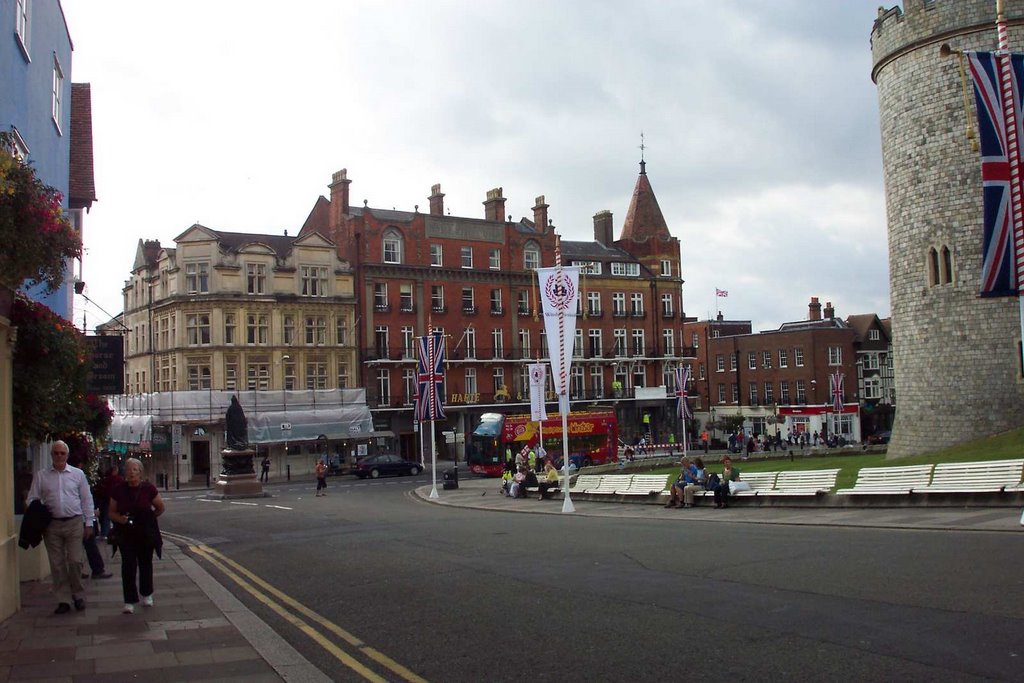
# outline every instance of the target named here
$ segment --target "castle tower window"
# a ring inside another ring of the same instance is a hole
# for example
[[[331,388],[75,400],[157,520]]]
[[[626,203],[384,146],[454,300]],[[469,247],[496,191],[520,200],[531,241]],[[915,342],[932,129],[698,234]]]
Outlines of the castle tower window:
[[[952,281],[952,260],[950,248],[944,245],[940,251],[941,259],[940,265],[941,267],[941,284],[950,284]]]
[[[928,269],[929,277],[928,286],[935,286],[940,283],[939,276],[939,260],[938,251],[933,247],[929,249],[928,256]]]

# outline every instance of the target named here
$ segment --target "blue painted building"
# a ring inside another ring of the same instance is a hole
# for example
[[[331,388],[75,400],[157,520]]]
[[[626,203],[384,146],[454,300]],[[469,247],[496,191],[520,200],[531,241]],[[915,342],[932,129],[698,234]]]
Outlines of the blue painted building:
[[[71,136],[72,84],[72,43],[60,0],[0,0],[0,129],[14,135],[18,152],[30,161],[40,179],[61,191],[65,197],[64,206],[68,209]],[[73,312],[73,284],[71,273],[73,264],[68,263],[64,285],[55,292],[44,296],[41,287],[25,290],[34,299],[44,303],[61,316],[70,320]],[[79,216],[71,215],[73,223],[80,225]]]

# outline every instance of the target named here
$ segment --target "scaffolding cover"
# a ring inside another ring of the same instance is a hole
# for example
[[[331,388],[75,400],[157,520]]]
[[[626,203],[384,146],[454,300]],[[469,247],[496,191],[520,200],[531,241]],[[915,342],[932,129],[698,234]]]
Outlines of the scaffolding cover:
[[[111,441],[135,444],[151,440],[152,422],[159,424],[222,422],[232,396],[237,396],[246,414],[250,442],[258,444],[313,440],[323,435],[330,439],[367,439],[374,435],[372,416],[366,403],[364,389],[335,389],[298,391],[183,391],[107,397],[114,416],[108,436]]]

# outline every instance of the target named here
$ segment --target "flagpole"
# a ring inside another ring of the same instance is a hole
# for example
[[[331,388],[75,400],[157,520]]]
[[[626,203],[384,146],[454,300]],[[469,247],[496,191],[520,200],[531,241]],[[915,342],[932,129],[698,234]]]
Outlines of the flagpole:
[[[1006,16],[1004,12],[1004,0],[996,0],[998,52],[1003,53],[998,60],[1002,84],[1003,108],[1005,115],[1005,128],[1007,147],[1007,156],[1010,168],[1010,187],[1012,198],[1012,238],[1014,246],[1016,284],[1018,291],[1018,303],[1021,337],[1024,341],[1024,252],[1024,216],[1022,216],[1022,200],[1020,192],[1019,143],[1017,136],[1016,116],[1020,113],[1015,111],[1013,93],[1013,77]]]
[[[567,377],[564,348],[565,344],[564,324],[565,312],[565,306],[558,308],[560,365],[559,388],[559,404],[561,416],[562,428],[564,483],[563,513],[574,513],[575,509],[570,497],[569,464],[569,435],[568,428],[569,396],[566,388],[567,382]],[[557,281],[562,283],[562,268],[559,236],[555,235],[555,258],[557,270]]]
[[[435,413],[436,385],[434,378],[435,363],[432,324],[428,323],[426,342],[427,352],[427,370],[429,374],[430,380],[427,384],[427,413],[430,418],[430,435],[432,458],[432,487],[429,499],[438,499],[436,468],[437,461],[436,454],[437,449],[435,427]]]

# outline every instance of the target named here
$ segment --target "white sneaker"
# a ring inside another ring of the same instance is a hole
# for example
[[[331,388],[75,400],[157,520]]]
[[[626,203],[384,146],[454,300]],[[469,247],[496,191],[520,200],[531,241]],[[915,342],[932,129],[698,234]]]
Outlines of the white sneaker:
[[[134,612],[134,605],[129,603],[125,603],[122,612],[125,614],[133,614]]]
[[[152,607],[154,604],[153,595],[143,596],[142,601],[143,606]]]

